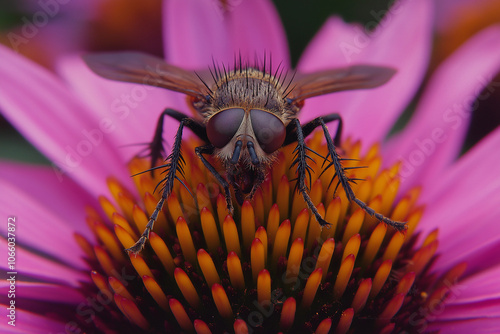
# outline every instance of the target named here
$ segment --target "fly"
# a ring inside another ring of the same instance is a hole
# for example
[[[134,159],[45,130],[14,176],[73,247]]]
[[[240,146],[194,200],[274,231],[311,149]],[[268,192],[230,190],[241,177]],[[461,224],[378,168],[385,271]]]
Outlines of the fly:
[[[266,173],[272,165],[280,148],[296,142],[295,155],[292,165],[297,171],[296,187],[321,226],[329,225],[318,212],[309,195],[307,181],[311,168],[308,163],[310,149],[305,145],[305,138],[320,126],[323,131],[327,145],[328,153],[325,158],[327,168],[333,167],[339,184],[344,190],[348,200],[359,205],[365,212],[399,231],[407,228],[406,223],[394,221],[373,210],[365,203],[356,197],[350,185],[353,180],[347,177],[336,149],[340,144],[342,120],[339,114],[332,113],[301,124],[297,117],[306,99],[339,91],[377,87],[387,82],[395,73],[395,69],[368,65],[354,65],[349,67],[322,71],[302,75],[296,74],[291,80],[285,80],[286,76],[280,66],[272,73],[271,64],[251,67],[236,61],[232,69],[215,65],[206,73],[193,73],[166,63],[162,59],[138,52],[91,54],[83,57],[91,70],[102,77],[114,80],[160,87],[187,95],[196,114],[194,118],[169,108],[165,109],[160,116],[153,139],[150,144],[152,172],[153,165],[164,153],[162,134],[164,116],[172,117],[180,122],[171,151],[162,167],[166,169],[161,196],[140,239],[128,251],[136,254],[141,251],[166,200],[172,192],[175,180],[181,181],[176,174],[181,173],[183,160],[181,153],[182,135],[184,128],[188,128],[206,144],[195,148],[195,152],[207,169],[213,174],[224,190],[227,209],[232,215],[233,209],[230,187],[234,189],[236,200],[241,205],[245,198],[251,198],[265,179]],[[205,155],[214,156],[222,163],[226,171],[224,178],[207,159]],[[325,123],[338,121],[338,126],[335,136],[331,137]]]

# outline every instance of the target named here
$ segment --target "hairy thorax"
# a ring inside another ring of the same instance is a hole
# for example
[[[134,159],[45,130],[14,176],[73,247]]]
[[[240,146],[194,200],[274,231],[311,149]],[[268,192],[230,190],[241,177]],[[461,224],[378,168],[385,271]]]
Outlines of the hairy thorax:
[[[204,111],[206,116],[209,117],[218,112],[227,108],[238,107],[245,110],[256,109],[264,110],[272,113],[279,117],[286,125],[291,112],[288,108],[285,98],[286,87],[281,79],[270,74],[253,68],[246,68],[242,69],[238,69],[216,76],[216,81],[211,88],[213,92],[211,102]]]

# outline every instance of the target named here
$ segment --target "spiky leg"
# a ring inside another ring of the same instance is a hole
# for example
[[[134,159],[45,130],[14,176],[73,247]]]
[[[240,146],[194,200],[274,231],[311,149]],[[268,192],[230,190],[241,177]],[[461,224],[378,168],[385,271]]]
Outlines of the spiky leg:
[[[365,212],[399,231],[405,230],[407,227],[406,223],[394,221],[376,212],[365,203],[356,197],[349,183],[349,179],[345,174],[345,169],[341,163],[341,159],[335,149],[335,144],[340,143],[340,132],[342,128],[341,117],[337,114],[331,114],[324,117],[319,117],[310,121],[301,128],[299,120],[295,120],[295,127],[297,142],[297,157],[293,164],[297,163],[297,172],[304,174],[298,176],[298,190],[300,191],[309,207],[315,216],[319,223],[323,226],[325,221],[315,213],[316,209],[308,197],[306,185],[299,182],[305,183],[305,172],[310,172],[306,160],[308,157],[305,151],[307,148],[303,143],[306,136],[319,126],[321,126],[327,143],[328,153],[325,159],[332,158],[326,168],[333,166],[335,170],[335,174],[339,181],[338,181],[344,190],[349,201],[353,201],[361,207]],[[334,140],[333,140],[324,122],[328,122],[338,120],[340,123]],[[289,139],[288,132],[293,134],[293,129],[287,129],[287,139]]]
[[[163,132],[164,122],[165,116],[169,116],[179,121],[180,122],[184,119],[191,119],[186,115],[173,109],[168,108],[163,111],[158,119],[153,139],[149,144],[150,157],[151,165],[151,173],[154,174],[155,167],[153,168],[159,159],[163,157],[165,153],[163,136]],[[201,139],[206,142],[208,142],[208,136],[207,138],[205,127],[201,124],[193,120],[185,126],[187,126]]]
[[[300,192],[309,208],[321,226],[329,226],[330,224],[323,219],[311,199],[309,195],[309,190],[306,183],[306,172],[309,177],[309,182],[311,178],[311,167],[307,163],[307,159],[314,161],[307,153],[308,148],[306,146],[302,129],[299,119],[294,119],[297,145],[294,151],[295,155],[294,160],[291,167],[296,166],[297,178],[296,189]]]
[[[229,185],[227,182],[217,171],[203,155],[203,154],[207,154],[212,155],[215,149],[214,145],[209,144],[204,146],[196,147],[195,150],[196,155],[200,158],[205,167],[211,172],[216,179],[222,186],[224,190],[225,194],[226,203],[229,213],[231,214],[234,212]]]
[[[325,123],[333,122],[334,121],[338,121],[338,126],[334,140],[334,146],[340,146],[340,142],[343,126],[343,122],[341,116],[338,114],[334,113],[321,117]],[[302,125],[302,129],[303,137],[306,138],[320,125],[319,118],[316,118]],[[283,146],[290,144],[297,141],[295,133],[296,126],[294,122],[291,122],[287,128],[287,135],[285,139]]]
[[[329,155],[332,159],[332,161],[327,168],[333,164],[335,171],[340,183],[344,189],[344,190],[349,201],[353,201],[361,207],[365,212],[388,225],[399,231],[407,229],[406,223],[394,221],[386,217],[381,214],[376,212],[365,203],[356,197],[349,183],[349,179],[345,176],[345,170],[342,165],[340,160],[341,160],[335,149],[335,146],[332,140],[328,130],[323,119],[319,116],[318,121],[322,128],[327,142],[328,152],[327,159]]]
[[[237,184],[234,176],[235,170],[230,169],[226,175],[227,175],[228,182],[229,182],[234,191],[235,196],[236,200],[240,206],[243,204],[245,196]],[[226,200],[227,202],[227,197]]]
[[[167,163],[159,168],[166,168],[166,174],[159,184],[163,184],[162,188],[161,197],[148,221],[147,225],[140,238],[132,247],[126,249],[128,252],[137,254],[143,249],[156,220],[166,200],[171,194],[173,189],[174,181],[177,180],[184,185],[184,183],[178,178],[177,173],[183,174],[182,166],[185,162],[181,153],[182,135],[184,126],[186,126],[201,138],[206,137],[205,129],[199,125],[199,123],[176,111],[171,109],[167,109],[162,114],[161,119],[161,127],[162,129],[164,115],[168,115],[174,117],[181,115],[185,118],[180,119],[180,124],[176,134],[171,154],[166,159]],[[159,126],[158,125],[155,134],[156,143],[161,142],[161,131],[158,130]],[[160,133],[160,139],[157,138],[158,133]]]

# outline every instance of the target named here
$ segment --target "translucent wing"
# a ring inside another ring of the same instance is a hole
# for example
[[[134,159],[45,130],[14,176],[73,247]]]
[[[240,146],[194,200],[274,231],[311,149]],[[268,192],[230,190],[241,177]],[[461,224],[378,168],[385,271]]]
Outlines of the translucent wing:
[[[167,64],[163,59],[140,52],[111,52],[105,53],[87,54],[82,57],[91,70],[100,76],[109,79],[119,81],[136,83],[165,88],[174,91],[183,93],[200,99],[205,97],[209,93],[208,89],[200,79],[195,74],[172,65]]]
[[[359,89],[372,88],[379,86],[387,82],[396,72],[396,70],[388,67],[379,67],[367,65],[357,65],[349,67],[316,72],[304,75],[300,77],[294,82],[293,87],[288,96],[295,104],[299,103],[304,100],[311,97],[327,94],[338,91]]]

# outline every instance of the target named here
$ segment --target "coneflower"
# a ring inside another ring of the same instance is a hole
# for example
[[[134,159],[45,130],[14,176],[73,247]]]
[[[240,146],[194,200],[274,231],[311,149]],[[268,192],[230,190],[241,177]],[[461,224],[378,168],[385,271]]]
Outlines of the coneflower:
[[[100,203],[108,218],[91,214],[87,220],[100,245],[93,245],[78,237],[90,259],[95,260],[92,278],[98,289],[95,294],[102,294],[114,299],[115,308],[96,316],[96,323],[115,324],[107,330],[125,331],[129,325],[120,320],[125,316],[133,325],[151,332],[173,331],[195,331],[199,333],[244,332],[277,332],[281,331],[327,333],[333,330],[337,333],[376,331],[385,332],[406,330],[410,325],[408,315],[422,308],[430,312],[438,307],[465,269],[465,265],[459,265],[444,273],[428,271],[428,267],[438,248],[438,232],[428,234],[423,241],[418,242],[413,234],[423,213],[423,207],[415,205],[421,189],[413,188],[399,200],[395,200],[398,189],[398,164],[383,170],[378,146],[373,146],[366,154],[361,155],[361,143],[346,143],[343,147],[346,167],[368,167],[355,170],[356,178],[366,179],[354,186],[359,198],[369,203],[376,210],[394,219],[408,221],[409,228],[405,234],[396,232],[365,214],[363,210],[347,201],[345,195],[329,187],[335,171],[322,169],[320,162],[312,164],[311,196],[317,208],[332,227],[323,229],[310,213],[301,195],[294,190],[293,145],[285,148],[252,202],[246,200],[233,216],[228,214],[224,197],[217,184],[194,154],[194,140],[185,140],[184,184],[188,187],[176,186],[150,237],[151,247],[127,259],[123,251],[134,244],[148,220],[148,216],[154,209],[159,196],[153,192],[161,177],[153,179],[149,173],[135,177],[138,199],[115,180],[109,179],[108,185],[114,199],[100,197]],[[322,132],[317,132],[307,145],[320,155],[326,155],[326,146],[321,139]],[[135,159],[130,163],[130,173],[135,174],[147,169],[147,160]],[[136,276],[129,282],[119,282],[122,268]],[[423,315],[417,315],[412,321],[423,321]],[[116,321],[108,321],[110,317],[116,317]],[[105,224],[108,219],[114,226]]]

